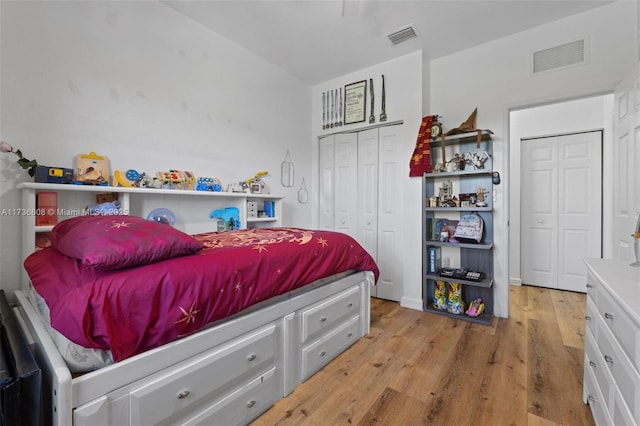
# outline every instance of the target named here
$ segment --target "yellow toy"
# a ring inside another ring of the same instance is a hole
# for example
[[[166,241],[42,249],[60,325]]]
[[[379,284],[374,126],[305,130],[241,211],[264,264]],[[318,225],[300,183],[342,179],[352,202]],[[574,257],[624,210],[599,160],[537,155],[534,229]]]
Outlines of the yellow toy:
[[[469,307],[466,312],[466,315],[476,317],[482,314],[484,310],[485,306],[481,298],[477,298],[469,304]]]
[[[266,185],[261,178],[268,175],[268,171],[259,171],[254,177],[249,179],[244,182],[249,189],[251,193],[261,193],[268,192],[265,189]]]
[[[432,306],[438,310],[447,310],[447,304],[446,285],[444,281],[436,280],[434,287],[434,294]]]

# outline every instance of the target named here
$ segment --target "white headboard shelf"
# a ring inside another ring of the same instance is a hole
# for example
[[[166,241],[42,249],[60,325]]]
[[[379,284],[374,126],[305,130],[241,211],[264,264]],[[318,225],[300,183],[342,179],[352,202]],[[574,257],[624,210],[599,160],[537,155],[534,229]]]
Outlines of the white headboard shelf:
[[[43,212],[37,204],[37,195],[41,192],[55,192],[57,199],[56,214],[58,222],[75,216],[87,214],[86,208],[96,204],[96,194],[117,193],[122,213],[136,216],[145,217],[154,209],[162,207],[170,209],[176,217],[176,228],[190,234],[213,231],[217,230],[217,223],[209,216],[213,210],[233,207],[238,209],[241,228],[264,227],[276,227],[283,226],[282,196],[270,194],[239,193],[165,189],[132,188],[104,186],[26,182],[18,184],[17,188],[22,191],[22,204],[19,213],[22,217],[22,261],[36,249],[36,235],[52,231],[53,225],[36,225],[36,215]],[[265,210],[265,204],[269,203],[274,214],[268,217],[250,217],[247,206],[248,202],[257,202],[257,211]],[[28,284],[26,273],[23,272],[23,288]]]

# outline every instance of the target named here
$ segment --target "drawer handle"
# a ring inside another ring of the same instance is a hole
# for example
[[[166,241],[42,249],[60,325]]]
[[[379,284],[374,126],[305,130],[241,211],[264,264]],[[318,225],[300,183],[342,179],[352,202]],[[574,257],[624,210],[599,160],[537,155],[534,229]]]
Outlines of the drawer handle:
[[[249,408],[253,407],[256,403],[256,401],[254,400],[250,400],[249,402],[248,400],[247,407]]]
[[[604,313],[604,317],[607,319],[614,319],[614,315],[609,313]]]
[[[249,354],[251,355],[247,356],[247,360],[251,362],[252,361],[253,361],[257,358],[256,354]]]
[[[348,304],[348,308],[349,308],[353,307],[353,303],[352,302]]]
[[[188,390],[184,390],[180,392],[179,392],[177,396],[179,400],[180,399],[184,399],[186,398],[190,395],[190,391]]]
[[[592,285],[587,283],[586,285],[587,289],[588,287],[589,289],[595,287]]]
[[[352,331],[351,333],[350,331],[347,335],[348,338],[351,338],[353,335]]]
[[[587,321],[591,321],[591,317],[587,315],[585,317],[586,322]]]
[[[324,357],[326,355],[326,351],[321,351],[319,354],[320,357]]]
[[[326,322],[327,318],[325,317],[321,317],[320,320],[320,322]]]
[[[590,395],[589,395],[587,399],[588,399],[589,402],[597,402],[597,400],[594,396]]]
[[[590,361],[589,363],[591,367],[596,367],[597,365],[594,361]]]
[[[607,363],[613,364],[614,362],[613,358],[611,356],[607,355],[605,355],[604,358]]]

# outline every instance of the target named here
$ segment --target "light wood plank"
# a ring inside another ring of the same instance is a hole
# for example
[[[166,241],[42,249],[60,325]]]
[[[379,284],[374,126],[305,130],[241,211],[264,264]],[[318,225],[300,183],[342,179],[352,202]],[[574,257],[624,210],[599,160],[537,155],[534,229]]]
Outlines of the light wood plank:
[[[584,329],[585,294],[525,286],[511,286],[510,291],[510,319],[495,319],[491,326],[482,326],[455,319],[403,308],[394,302],[372,299],[371,333],[363,338],[254,422],[255,425],[341,425],[356,424],[513,425],[550,426],[555,425],[594,425],[589,409],[582,401],[583,339],[579,332]]]

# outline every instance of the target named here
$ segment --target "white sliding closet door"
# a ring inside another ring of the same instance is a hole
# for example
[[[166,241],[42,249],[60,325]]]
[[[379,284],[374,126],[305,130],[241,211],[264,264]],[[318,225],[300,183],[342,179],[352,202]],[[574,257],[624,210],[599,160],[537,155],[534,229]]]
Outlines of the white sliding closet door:
[[[602,249],[602,133],[598,131],[522,140],[522,217],[521,258],[523,284],[527,284],[567,290],[585,292],[586,272],[582,259],[586,257],[601,257]]]
[[[357,133],[342,133],[335,135],[334,146],[334,153],[335,175],[334,188],[335,230],[349,235],[357,239],[357,220],[358,216],[357,187],[358,173],[357,175],[358,147]]]
[[[320,139],[319,144],[319,228],[323,230],[333,230],[335,218],[334,197],[334,171],[335,167],[334,162],[334,136],[328,136]]]
[[[400,238],[402,187],[404,160],[401,156],[399,134],[402,126],[389,126],[357,132],[337,134],[320,139],[319,172],[319,220],[321,229],[334,230],[351,235],[367,250],[376,261],[380,270],[380,276],[376,286],[372,287],[372,296],[397,301],[402,298],[402,247]]]
[[[358,208],[357,231],[357,240],[369,253],[376,261],[378,257],[378,170],[379,166],[378,161],[378,129],[371,129],[358,133],[358,183],[357,198]]]
[[[403,297],[403,283],[402,262],[404,249],[401,238],[401,228],[403,187],[402,180],[406,171],[406,162],[401,153],[401,147],[400,126],[380,127],[379,134],[378,205],[377,260],[380,271],[380,276],[374,296],[384,299],[398,301]]]

